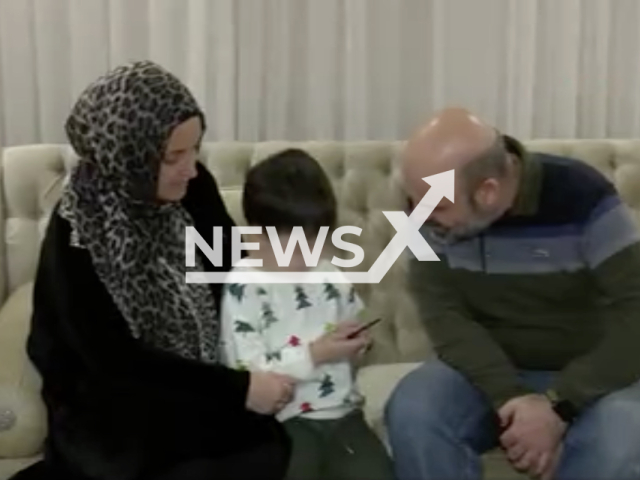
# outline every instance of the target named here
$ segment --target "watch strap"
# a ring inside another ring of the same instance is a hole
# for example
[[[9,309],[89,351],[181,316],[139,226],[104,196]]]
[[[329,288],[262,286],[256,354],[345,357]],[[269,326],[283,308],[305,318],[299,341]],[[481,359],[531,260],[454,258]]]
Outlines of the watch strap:
[[[578,414],[577,410],[573,404],[569,401],[565,399],[560,398],[556,391],[552,389],[550,389],[545,392],[545,395],[549,400],[555,413],[566,423],[572,423]]]

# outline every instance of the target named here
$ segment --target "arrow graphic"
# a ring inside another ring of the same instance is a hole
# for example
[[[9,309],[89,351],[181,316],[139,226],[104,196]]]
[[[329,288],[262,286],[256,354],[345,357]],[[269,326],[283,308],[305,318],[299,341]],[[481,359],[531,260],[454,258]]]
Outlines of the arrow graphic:
[[[419,230],[444,197],[454,203],[455,177],[453,169],[439,174],[422,178],[431,187],[408,217],[403,211],[384,211],[383,213],[397,232],[367,272],[265,272],[260,270],[225,272],[186,272],[187,283],[314,283],[324,282],[343,283],[379,283],[407,246],[419,261],[440,261]]]
[[[397,231],[393,238],[377,259],[367,273],[369,281],[364,283],[379,283],[405,249],[409,247],[419,261],[440,261],[419,230],[444,196],[454,202],[454,169],[443,173],[423,178],[431,187],[427,193],[421,200],[408,218],[404,212],[394,211],[383,213]]]

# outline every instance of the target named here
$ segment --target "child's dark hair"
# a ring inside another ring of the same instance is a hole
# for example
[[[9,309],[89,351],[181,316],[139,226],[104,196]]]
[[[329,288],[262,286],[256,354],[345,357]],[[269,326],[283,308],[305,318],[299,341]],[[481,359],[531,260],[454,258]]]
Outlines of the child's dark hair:
[[[322,226],[326,226],[330,229],[335,227],[337,212],[337,203],[332,186],[327,176],[319,164],[311,155],[300,149],[288,149],[271,156],[251,168],[246,177],[243,195],[243,209],[245,218],[249,225],[267,227],[274,226],[279,233],[290,233],[295,226],[303,227],[305,234],[317,234]]]

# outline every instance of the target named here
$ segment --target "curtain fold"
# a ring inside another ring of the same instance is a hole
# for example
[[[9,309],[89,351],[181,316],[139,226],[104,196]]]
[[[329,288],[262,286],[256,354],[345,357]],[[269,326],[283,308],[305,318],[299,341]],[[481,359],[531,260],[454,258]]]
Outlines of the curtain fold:
[[[89,82],[109,68],[134,59],[153,59],[171,70],[189,85],[208,115],[207,140],[323,140],[402,139],[438,109],[451,105],[467,107],[511,134],[524,139],[535,138],[640,137],[640,2],[634,0],[65,0],[0,0],[0,145],[65,141],[63,124],[72,102]]]

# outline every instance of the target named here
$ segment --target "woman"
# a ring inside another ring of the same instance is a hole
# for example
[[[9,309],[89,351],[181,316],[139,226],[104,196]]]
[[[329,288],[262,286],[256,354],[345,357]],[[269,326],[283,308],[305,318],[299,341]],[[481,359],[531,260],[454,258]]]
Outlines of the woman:
[[[204,115],[186,87],[172,75],[151,62],[138,62],[114,69],[90,85],[75,105],[65,126],[69,140],[80,159],[52,216],[43,243],[34,289],[34,307],[28,353],[42,376],[49,431],[43,460],[15,478],[38,478],[127,480],[260,478],[277,479],[285,475],[290,449],[289,441],[271,414],[290,400],[292,383],[287,377],[231,370],[218,362],[220,285],[185,284],[185,226],[194,225],[204,239],[212,239],[214,226],[224,227],[223,266],[215,267],[203,256],[197,258],[196,270],[227,270],[231,267],[230,228],[234,225],[225,208],[213,177],[195,160],[205,127]]]

